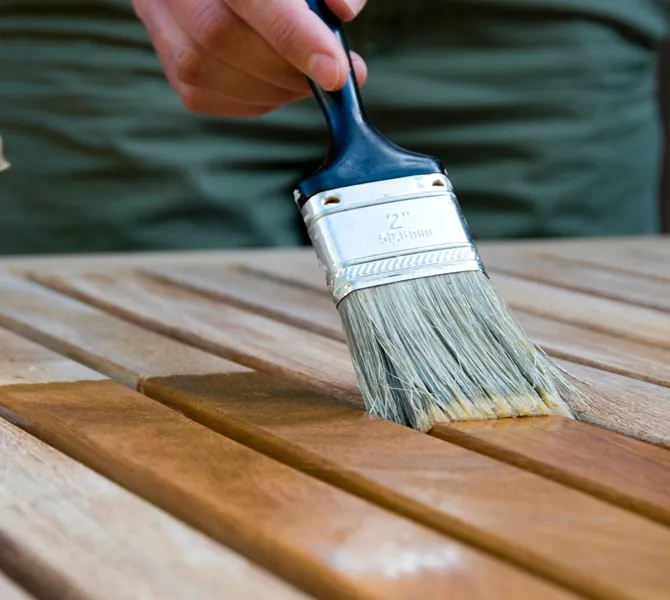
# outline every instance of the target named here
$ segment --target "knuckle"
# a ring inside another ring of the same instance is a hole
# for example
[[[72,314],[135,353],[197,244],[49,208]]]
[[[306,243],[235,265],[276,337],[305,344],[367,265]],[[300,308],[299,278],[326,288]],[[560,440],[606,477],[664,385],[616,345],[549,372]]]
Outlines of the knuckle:
[[[204,58],[202,54],[191,46],[187,46],[178,50],[175,54],[174,61],[174,67],[176,78],[183,83],[190,85],[196,85],[200,80],[200,76],[203,70]]]
[[[205,49],[213,53],[219,53],[225,48],[226,42],[230,30],[231,20],[226,17],[226,13],[215,3],[205,1],[196,3],[196,7],[193,9],[192,20],[195,40]]]
[[[270,27],[271,43],[278,51],[282,55],[292,54],[298,46],[299,38],[297,28],[294,23],[290,20],[280,16],[274,20]]]

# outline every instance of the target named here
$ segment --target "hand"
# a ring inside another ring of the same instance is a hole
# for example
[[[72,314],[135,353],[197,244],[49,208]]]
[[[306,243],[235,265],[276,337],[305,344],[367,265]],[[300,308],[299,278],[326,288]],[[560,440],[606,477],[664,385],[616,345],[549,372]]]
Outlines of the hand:
[[[333,34],[308,7],[304,0],[133,0],[135,10],[147,29],[170,83],[188,109],[195,112],[231,117],[245,117],[265,114],[283,105],[310,96],[307,75],[328,91],[340,89],[347,80],[349,68],[345,52]],[[366,0],[327,0],[329,6],[338,17],[345,21],[353,19],[364,5]],[[351,53],[358,82],[364,83],[368,70],[360,56]]]

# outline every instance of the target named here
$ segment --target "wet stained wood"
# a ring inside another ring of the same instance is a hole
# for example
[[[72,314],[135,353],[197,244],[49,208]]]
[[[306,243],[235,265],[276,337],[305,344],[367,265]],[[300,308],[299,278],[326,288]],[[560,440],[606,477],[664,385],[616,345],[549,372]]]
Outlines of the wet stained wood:
[[[0,472],[0,568],[41,600],[135,600],[139,597],[179,600],[220,598],[221,588],[240,598],[280,598],[284,600],[305,600],[306,596],[254,565],[89,469],[10,424],[9,420],[21,427],[30,428],[29,418],[10,407],[10,393],[31,390],[46,401],[52,386],[107,385],[100,375],[56,355],[32,343],[0,329],[0,364],[7,365],[12,357],[20,378],[0,377],[0,416]],[[94,407],[97,397],[86,396],[86,408]],[[82,383],[45,383],[49,379],[62,382],[69,380]]]
[[[472,542],[598,597],[637,597],[639,589],[622,589],[618,578],[624,575],[631,586],[638,565],[629,553],[644,547],[648,557],[653,551],[655,535],[670,536],[670,531],[596,500],[532,474],[395,425],[367,417],[361,411],[326,396],[317,395],[291,383],[253,373],[188,377],[150,378],[141,384],[145,392],[216,430],[294,466]],[[123,285],[114,288],[107,277],[104,298],[112,298],[127,306]],[[649,585],[657,568],[646,562],[647,572],[637,578],[639,584]],[[104,353],[104,334],[99,344],[92,335],[85,339],[85,346]],[[141,354],[128,356],[128,370],[142,360]],[[610,557],[606,571],[599,571],[594,561],[602,565],[602,555]],[[525,510],[528,524],[524,527],[516,515]],[[184,303],[180,308],[183,320],[191,317]],[[216,323],[209,323],[211,337],[217,338]],[[667,560],[664,548],[658,545],[659,560]],[[143,306],[153,306],[152,298],[144,296]],[[176,317],[165,311],[161,316],[173,322]],[[68,344],[82,334],[73,331]],[[653,585],[643,593],[654,594]],[[421,469],[416,468],[416,460],[421,460]],[[147,372],[141,365],[136,371]]]
[[[35,386],[12,386],[1,391],[0,403],[19,418],[21,427],[214,537],[321,598],[351,598],[410,599],[419,595],[429,598],[488,598],[491,588],[502,598],[535,597],[566,598],[570,595],[457,542],[284,465],[216,433],[147,398],[109,381]]]
[[[438,437],[544,475],[550,478],[661,522],[670,526],[670,452],[652,445],[586,425],[578,421],[557,417],[547,418],[468,422],[438,425],[432,433]]]

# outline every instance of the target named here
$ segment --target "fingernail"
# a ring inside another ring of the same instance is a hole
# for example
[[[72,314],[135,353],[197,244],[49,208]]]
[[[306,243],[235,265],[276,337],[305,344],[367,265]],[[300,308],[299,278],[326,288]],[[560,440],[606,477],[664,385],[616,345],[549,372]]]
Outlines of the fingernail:
[[[308,74],[310,78],[318,83],[322,87],[327,90],[333,90],[338,86],[340,79],[340,64],[338,60],[331,56],[323,54],[313,54],[309,60],[308,67]]]
[[[361,11],[365,5],[367,0],[345,0],[353,13],[352,17],[358,15]]]

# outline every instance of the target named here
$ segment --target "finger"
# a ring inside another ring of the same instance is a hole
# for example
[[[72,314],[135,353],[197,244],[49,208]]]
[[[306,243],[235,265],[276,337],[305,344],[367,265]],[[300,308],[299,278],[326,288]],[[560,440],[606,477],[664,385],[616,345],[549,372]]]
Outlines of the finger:
[[[173,79],[192,87],[201,88],[216,92],[222,97],[235,102],[274,107],[306,97],[310,93],[306,84],[302,92],[293,92],[258,79],[218,61],[215,57],[204,50],[177,25],[168,12],[161,10],[148,10],[144,18],[145,25],[164,66]]]
[[[329,29],[316,14],[311,11],[304,0],[226,0],[227,5],[265,39],[282,56],[298,69],[327,90],[341,89],[348,76],[348,66],[346,56],[341,44]]]
[[[367,80],[368,74],[368,68],[366,63],[362,57],[355,52],[351,52],[351,57],[354,70],[356,77],[357,83],[361,86],[365,84]]]
[[[214,92],[200,88],[189,86],[178,81],[171,80],[168,76],[170,83],[177,93],[185,106],[189,111],[200,114],[211,115],[225,117],[255,117],[267,114],[278,108],[280,106],[262,106],[238,103],[230,100]]]
[[[204,49],[223,62],[238,70],[269,83],[303,94],[308,93],[309,88],[303,74],[275,51],[268,43],[221,0],[166,0],[155,10],[169,10],[177,24]],[[136,4],[147,0],[135,0]]]
[[[358,16],[366,4],[368,0],[326,0],[329,7],[338,18],[344,21],[349,21]]]

